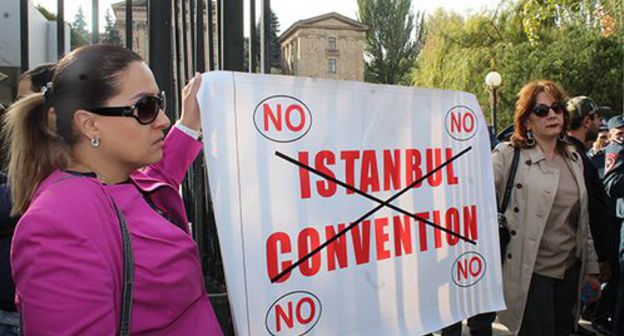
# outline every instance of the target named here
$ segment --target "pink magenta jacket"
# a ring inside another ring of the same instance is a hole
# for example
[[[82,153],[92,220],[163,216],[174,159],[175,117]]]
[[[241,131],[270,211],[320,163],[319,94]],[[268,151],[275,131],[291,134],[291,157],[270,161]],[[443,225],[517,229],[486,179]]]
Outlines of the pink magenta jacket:
[[[113,335],[118,333],[120,319],[123,265],[123,249],[120,226],[111,198],[121,210],[128,224],[134,257],[134,276],[131,333],[135,335],[218,335],[222,334],[205,289],[198,249],[188,231],[188,224],[179,188],[187,170],[203,145],[173,126],[166,139],[161,161],[133,174],[129,183],[109,185],[103,184],[94,177],[56,171],[41,183],[30,206],[17,225],[12,246],[11,259],[16,287],[16,302],[23,317],[23,330],[26,335]],[[161,216],[146,202],[144,194],[165,214]]]

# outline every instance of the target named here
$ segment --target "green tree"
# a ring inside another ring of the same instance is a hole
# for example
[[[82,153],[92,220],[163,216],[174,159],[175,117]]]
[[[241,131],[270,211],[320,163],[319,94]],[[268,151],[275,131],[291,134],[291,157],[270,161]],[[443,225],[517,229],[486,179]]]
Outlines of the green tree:
[[[487,106],[488,96],[483,87],[483,82],[486,74],[494,68],[495,47],[501,39],[502,32],[493,24],[488,16],[482,15],[474,15],[467,18],[455,13],[439,10],[429,17],[426,25],[427,37],[418,59],[417,66],[412,72],[412,79],[415,85],[420,86],[462,91],[475,93],[483,106]]]
[[[427,20],[428,35],[412,76],[413,83],[418,86],[467,91],[475,94],[482,107],[488,106],[489,94],[484,85],[484,78],[488,71],[497,70],[503,76],[503,85],[499,90],[498,129],[511,123],[518,90],[530,80],[551,79],[559,83],[570,96],[587,95],[595,99],[599,105],[611,105],[617,113],[622,113],[622,106],[624,90],[624,76],[622,40],[623,32],[620,25],[616,25],[614,30],[606,35],[603,23],[588,19],[582,11],[568,11],[565,19],[549,22],[539,27],[536,40],[524,29],[527,21],[524,3],[512,4],[496,12],[485,12],[465,17],[442,11],[437,12]],[[491,115],[484,109],[486,119]]]
[[[276,69],[277,71],[281,71],[281,47],[278,39],[278,35],[280,31],[280,27],[279,20],[273,11],[271,11],[270,34],[271,43],[270,44],[269,61],[271,69]],[[260,51],[261,29],[260,22],[256,26],[256,32],[255,37],[253,41],[253,51],[255,59],[259,70],[260,64]],[[248,67],[247,62],[247,56],[248,52],[246,52],[245,57],[246,67]]]
[[[88,44],[88,33],[86,29],[86,23],[83,10],[81,6],[79,6],[78,11],[76,15],[74,20],[71,25],[73,31],[77,33],[77,37],[76,41],[72,39],[71,45],[72,44],[71,48],[74,49],[84,45]]]
[[[365,55],[366,63],[365,67],[366,71],[365,76],[366,80],[370,82],[391,84],[408,83],[410,71],[421,48],[424,37],[424,16],[423,12],[411,13],[411,0],[358,0],[358,19],[369,27],[366,33]]]
[[[78,11],[72,24],[72,28],[74,29],[79,33],[86,36],[87,34],[86,26],[86,22],[82,6],[79,6]]]
[[[70,29],[70,47],[72,50],[81,46],[88,44],[87,37],[80,35],[75,29]],[[57,21],[57,16],[49,11],[44,7],[40,5],[37,5],[36,8],[48,21]]]
[[[115,27],[113,18],[108,8],[105,15],[106,26],[105,24],[105,32],[103,37],[101,41],[108,44],[122,45],[122,40],[118,30]]]
[[[523,18],[524,30],[530,42],[534,44],[540,39],[540,33],[542,29],[555,26],[578,25],[582,25],[587,27],[598,28],[603,32],[616,29],[618,24],[621,29],[623,8],[622,5],[622,0],[524,0],[521,4],[522,14]]]
[[[57,17],[55,14],[53,14],[50,12],[44,7],[40,5],[37,5],[36,8],[44,17],[46,20],[51,21],[56,21]]]

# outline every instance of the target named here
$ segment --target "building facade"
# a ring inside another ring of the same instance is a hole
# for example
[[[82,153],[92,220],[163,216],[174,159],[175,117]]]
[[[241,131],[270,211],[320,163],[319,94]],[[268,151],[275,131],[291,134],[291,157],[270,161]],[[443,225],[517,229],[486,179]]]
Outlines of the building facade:
[[[282,73],[288,75],[316,77],[334,79],[364,81],[364,49],[366,25],[337,13],[329,13],[296,22],[279,37],[282,55]]]
[[[132,12],[133,24],[133,50],[145,60],[149,61],[149,36],[147,0],[133,0]],[[115,27],[120,35],[125,46],[126,28],[126,11],[125,0],[122,0],[111,5],[115,16]],[[185,27],[183,31],[176,30],[177,38],[181,38],[189,35],[184,33],[190,31],[190,19],[188,19],[190,5],[188,5],[188,0],[187,0],[186,11],[187,18]],[[203,29],[206,40],[204,44],[205,46],[205,53],[207,56],[210,51],[209,45],[207,39],[208,35],[207,28],[208,20],[206,14],[206,3],[204,3],[204,20]],[[212,0],[213,30],[213,38],[216,42],[217,37],[216,16],[216,2]],[[182,13],[182,1],[175,1],[173,6],[178,6],[178,13]],[[191,62],[190,53],[187,55],[189,58],[188,62]],[[212,56],[217,60],[216,53]],[[190,46],[191,40],[187,40]]]
[[[147,7],[147,0],[133,0],[132,7],[132,17],[133,21],[132,26],[132,49],[145,60],[148,61],[149,53],[149,37]],[[111,5],[115,18],[115,27],[119,33],[125,46],[126,36],[126,1],[120,1]]]

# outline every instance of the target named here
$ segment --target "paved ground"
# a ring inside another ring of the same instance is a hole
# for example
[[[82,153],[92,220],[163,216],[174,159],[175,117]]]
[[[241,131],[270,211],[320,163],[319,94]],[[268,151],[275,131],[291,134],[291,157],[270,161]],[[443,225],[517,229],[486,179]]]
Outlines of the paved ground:
[[[495,322],[493,326],[493,335],[496,336],[508,336],[512,335],[512,333],[508,331],[508,329],[502,325],[496,322]],[[588,329],[593,331],[589,322],[582,320],[581,325]],[[468,329],[464,321],[463,332],[463,336],[470,336]],[[438,336],[441,334],[438,332],[433,334]]]
[[[504,326],[496,322],[495,322],[493,326],[493,335],[498,336],[506,336],[513,335]],[[462,336],[470,336],[470,334],[466,325],[466,322],[464,321],[462,330],[463,332]],[[437,336],[441,335],[441,333],[439,332],[432,333]]]

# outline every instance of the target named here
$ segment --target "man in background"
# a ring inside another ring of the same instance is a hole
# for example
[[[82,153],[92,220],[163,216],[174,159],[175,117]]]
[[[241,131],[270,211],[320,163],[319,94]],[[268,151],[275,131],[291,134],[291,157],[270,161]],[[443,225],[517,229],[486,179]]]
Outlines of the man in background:
[[[604,182],[607,193],[612,199],[616,200],[615,214],[620,221],[619,271],[624,275],[624,249],[622,245],[624,241],[621,237],[622,232],[621,227],[621,221],[624,220],[624,118],[621,116],[615,116],[608,121],[610,143],[605,150],[605,173]],[[624,335],[624,277],[620,277],[618,283],[617,294],[615,298],[616,306],[613,318],[613,333],[616,335]]]
[[[614,215],[610,201],[598,172],[587,155],[587,151],[597,138],[602,123],[597,105],[591,98],[584,96],[578,96],[568,100],[566,107],[570,121],[568,135],[568,140],[575,148],[583,162],[585,185],[587,190],[588,200],[589,225],[600,267],[601,282],[607,282],[604,294],[592,310],[591,314],[583,314],[592,321],[592,326],[605,334],[610,334],[611,328],[610,319],[613,314],[615,305],[615,291],[617,287],[618,266],[617,257],[617,220]],[[583,331],[580,327],[576,330]]]
[[[592,145],[592,146],[587,153],[588,156],[598,171],[599,176],[602,180],[604,177],[605,153],[604,150],[609,143],[609,132],[607,124],[605,121],[604,116],[612,115],[613,113],[612,109],[607,106],[603,106],[598,109],[598,114],[603,117],[602,121],[597,138]]]
[[[17,336],[19,333],[19,316],[14,303],[15,293],[15,286],[13,281],[10,260],[11,241],[13,236],[14,229],[18,219],[10,216],[11,203],[10,188],[5,173],[0,171],[0,336]],[[54,64],[45,64],[34,68],[22,74],[19,80],[17,98],[19,99],[31,94],[41,91],[52,78],[54,73]],[[0,143],[1,148],[0,152],[5,154],[9,145]],[[5,157],[0,157],[3,161]]]
[[[6,175],[0,171],[0,335],[7,336],[18,335],[19,317],[14,304],[14,284],[11,276],[10,259],[10,244],[12,237],[16,219],[10,217],[10,210],[11,206],[10,197],[10,193],[6,179]]]

